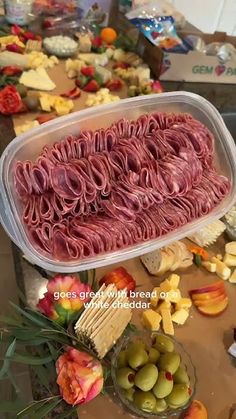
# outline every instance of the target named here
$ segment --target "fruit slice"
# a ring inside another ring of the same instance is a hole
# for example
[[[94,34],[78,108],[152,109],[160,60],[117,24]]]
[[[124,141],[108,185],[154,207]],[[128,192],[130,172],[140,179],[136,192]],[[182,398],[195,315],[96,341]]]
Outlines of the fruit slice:
[[[196,289],[190,290],[189,292],[191,296],[194,294],[199,294],[206,293],[219,290],[224,289],[224,282],[225,281],[221,280],[210,285],[206,286]]]
[[[227,297],[225,293],[223,293],[215,298],[204,300],[194,300],[194,305],[197,307],[202,307],[212,305],[214,305],[221,302],[222,301]]]
[[[193,295],[191,297],[194,303],[195,300],[203,300],[203,301],[207,300],[211,300],[220,296],[224,294],[225,293],[223,288],[216,291],[215,291],[204,293],[191,294]]]
[[[190,406],[185,416],[184,415],[184,419],[208,419],[208,414],[206,408],[200,401],[196,400],[194,400]]]
[[[226,298],[222,301],[216,304],[212,304],[208,306],[202,306],[198,307],[198,309],[201,313],[206,315],[209,316],[216,316],[220,314],[227,308],[228,304],[228,297],[224,297]]]

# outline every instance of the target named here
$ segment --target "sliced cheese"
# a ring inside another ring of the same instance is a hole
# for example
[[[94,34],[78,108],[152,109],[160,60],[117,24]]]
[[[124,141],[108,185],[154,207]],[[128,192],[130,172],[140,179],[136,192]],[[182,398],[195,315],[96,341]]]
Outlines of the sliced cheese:
[[[169,335],[174,335],[174,329],[172,319],[171,317],[171,313],[170,309],[162,308],[161,311],[162,322],[164,333],[168,334]]]
[[[182,298],[177,302],[176,306],[176,310],[179,310],[183,308],[184,309],[188,309],[192,306],[192,302],[190,298]]]
[[[228,243],[225,245],[225,252],[236,256],[236,241],[233,241]]]
[[[160,323],[162,319],[161,315],[155,311],[151,309],[148,309],[143,312],[142,318],[143,326],[152,331],[158,331],[160,327]]]
[[[171,318],[173,322],[179,324],[179,325],[183,325],[186,321],[189,316],[189,312],[185,309],[183,308],[179,310],[178,310],[173,314],[172,314]]]
[[[229,282],[232,283],[236,283],[236,269],[235,269],[229,279]]]
[[[19,80],[19,83],[23,84],[27,87],[34,89],[41,90],[49,91],[53,90],[56,86],[52,80],[51,80],[46,71],[44,68],[38,67],[40,68],[38,68],[34,70],[32,69],[28,71],[24,71],[21,76]]]

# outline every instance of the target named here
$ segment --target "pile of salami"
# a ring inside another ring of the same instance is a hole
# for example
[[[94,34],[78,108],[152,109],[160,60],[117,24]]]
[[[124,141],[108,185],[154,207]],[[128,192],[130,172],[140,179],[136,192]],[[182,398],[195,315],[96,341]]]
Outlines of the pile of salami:
[[[229,192],[231,185],[227,178],[218,174],[213,165],[214,145],[214,137],[205,126],[188,114],[155,113],[141,116],[135,121],[119,120],[107,129],[81,131],[77,136],[69,136],[50,147],[46,146],[36,161],[17,161],[14,174],[16,190],[22,205],[22,218],[33,245],[54,259],[61,261],[78,260],[121,249],[145,241],[159,237],[181,226],[210,212]]]

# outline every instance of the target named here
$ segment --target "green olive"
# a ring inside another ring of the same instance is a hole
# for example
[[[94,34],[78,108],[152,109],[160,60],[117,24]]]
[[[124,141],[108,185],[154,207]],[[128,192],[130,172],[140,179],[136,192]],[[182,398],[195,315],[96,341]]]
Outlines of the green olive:
[[[26,86],[20,83],[16,85],[16,88],[21,97],[21,98],[25,98],[27,95],[28,90]]]
[[[24,102],[27,108],[31,111],[36,111],[39,107],[39,100],[37,96],[27,96],[24,100]]]

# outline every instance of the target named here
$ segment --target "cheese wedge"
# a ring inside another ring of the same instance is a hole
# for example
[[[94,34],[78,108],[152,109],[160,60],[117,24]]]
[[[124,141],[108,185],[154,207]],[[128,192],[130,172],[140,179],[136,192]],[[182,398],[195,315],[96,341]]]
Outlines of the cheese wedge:
[[[166,309],[164,307],[161,311],[162,322],[164,333],[171,335],[174,335],[174,329],[171,317],[171,313],[170,309]]]
[[[46,91],[50,91],[54,89],[56,86],[52,80],[51,80],[46,71],[44,68],[38,67],[40,68],[34,69],[36,70],[32,69],[28,71],[24,71],[21,76],[19,80],[19,83],[23,84],[27,87],[34,89]]]
[[[142,320],[143,326],[152,331],[158,331],[160,327],[160,323],[162,319],[161,315],[159,314],[155,311],[151,309],[150,309],[143,311]]]
[[[180,324],[178,325],[183,325],[186,321],[189,316],[189,312],[183,308],[181,309],[176,311],[171,317],[172,321],[175,323]]]

